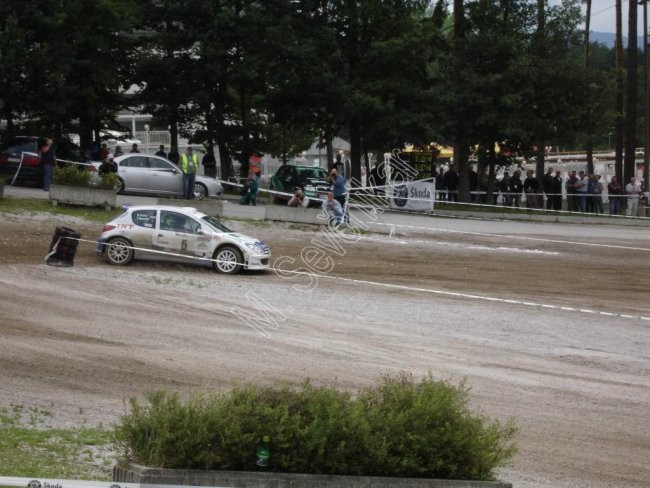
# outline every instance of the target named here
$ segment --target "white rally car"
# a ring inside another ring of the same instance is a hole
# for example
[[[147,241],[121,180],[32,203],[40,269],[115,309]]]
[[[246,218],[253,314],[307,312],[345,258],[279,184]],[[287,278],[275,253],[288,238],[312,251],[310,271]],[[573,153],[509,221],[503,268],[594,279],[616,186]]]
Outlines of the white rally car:
[[[228,274],[236,273],[243,269],[254,270],[262,270],[268,268],[271,255],[269,247],[264,243],[254,238],[232,231],[226,227],[215,217],[209,216],[191,207],[181,207],[154,205],[126,207],[123,214],[103,226],[102,233],[98,240],[97,252],[113,265],[127,265],[134,259],[143,257],[153,259],[196,262],[200,264],[211,263],[215,271]]]

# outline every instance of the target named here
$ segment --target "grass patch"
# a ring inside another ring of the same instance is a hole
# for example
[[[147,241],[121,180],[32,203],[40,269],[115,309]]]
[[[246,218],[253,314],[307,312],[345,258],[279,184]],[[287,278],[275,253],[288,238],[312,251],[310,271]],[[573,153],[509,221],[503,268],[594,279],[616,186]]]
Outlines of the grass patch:
[[[49,200],[39,199],[31,199],[6,197],[0,200],[0,212],[18,214],[25,214],[32,215],[45,212],[56,215],[68,216],[72,216],[85,219],[91,221],[104,223],[113,219],[123,213],[123,209],[113,209],[107,210],[102,207],[91,207],[67,205],[61,204],[53,206]]]
[[[48,409],[11,405],[7,407],[0,407],[0,475],[20,477],[45,477],[49,478],[110,480],[112,467],[115,461],[111,431],[100,427],[93,428],[85,426],[68,429],[47,428],[47,424],[53,413]]]

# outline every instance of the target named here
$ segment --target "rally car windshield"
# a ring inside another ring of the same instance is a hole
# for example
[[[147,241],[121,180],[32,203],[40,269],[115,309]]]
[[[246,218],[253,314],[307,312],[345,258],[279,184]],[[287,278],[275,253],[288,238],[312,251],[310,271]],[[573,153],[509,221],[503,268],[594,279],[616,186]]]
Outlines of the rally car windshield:
[[[217,218],[210,216],[206,216],[202,218],[203,223],[204,222],[213,229],[219,232],[225,232],[229,233],[234,232],[228,228],[220,222]]]

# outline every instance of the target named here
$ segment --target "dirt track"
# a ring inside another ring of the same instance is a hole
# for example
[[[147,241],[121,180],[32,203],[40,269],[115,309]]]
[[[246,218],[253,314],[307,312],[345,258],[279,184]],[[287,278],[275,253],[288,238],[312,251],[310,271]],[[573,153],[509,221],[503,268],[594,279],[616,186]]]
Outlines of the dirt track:
[[[0,385],[2,404],[53,405],[56,423],[70,424],[81,420],[109,423],[123,412],[123,399],[160,387],[186,392],[201,389],[221,389],[236,381],[299,381],[304,378],[352,389],[373,383],[381,374],[407,370],[419,375],[431,370],[436,376],[457,381],[467,377],[473,404],[488,416],[504,420],[513,415],[521,429],[518,440],[520,451],[512,466],[500,472],[500,477],[518,487],[646,487],[650,485],[650,384],[649,329],[650,305],[647,300],[650,240],[641,232],[611,227],[589,242],[619,247],[584,247],[571,244],[573,230],[555,225],[556,242],[519,240],[515,238],[431,232],[391,238],[370,234],[344,244],[345,255],[333,255],[334,268],[329,276],[404,286],[399,288],[322,277],[312,291],[302,292],[291,285],[307,285],[307,277],[282,278],[271,272],[224,277],[204,268],[141,261],[127,268],[111,267],[95,259],[93,242],[101,226],[78,221],[53,221],[44,216],[16,218],[3,214],[0,226],[0,332]],[[276,258],[283,256],[301,263],[301,250],[319,235],[317,229],[277,225],[255,226],[232,221],[232,227],[268,241]],[[48,267],[42,263],[55,227],[64,223],[83,234],[73,269]],[[273,304],[276,325],[257,330],[231,312],[239,307],[255,308],[244,296]],[[601,314],[553,309],[548,306],[591,309]],[[540,226],[534,237],[545,238],[548,226]],[[483,300],[485,296],[514,300],[510,303]],[[623,318],[606,314],[629,314],[635,318]]]

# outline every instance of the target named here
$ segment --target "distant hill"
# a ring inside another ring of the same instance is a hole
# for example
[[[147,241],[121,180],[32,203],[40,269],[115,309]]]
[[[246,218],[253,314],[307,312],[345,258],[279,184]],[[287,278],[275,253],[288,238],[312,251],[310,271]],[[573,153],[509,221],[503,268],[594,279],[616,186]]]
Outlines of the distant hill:
[[[590,41],[599,43],[604,45],[610,48],[614,48],[616,40],[614,33],[600,32],[592,31],[590,34]],[[643,36],[639,36],[637,41],[637,45],[639,49],[643,49]],[[624,46],[627,45],[627,37],[623,36],[623,42]]]

